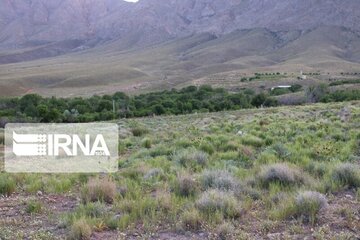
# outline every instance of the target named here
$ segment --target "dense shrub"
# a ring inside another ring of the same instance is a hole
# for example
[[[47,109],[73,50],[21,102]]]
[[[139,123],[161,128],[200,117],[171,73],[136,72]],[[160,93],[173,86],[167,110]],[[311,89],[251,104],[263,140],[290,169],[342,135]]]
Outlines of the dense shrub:
[[[291,168],[291,167],[285,164],[276,164],[272,165],[264,166],[258,175],[258,179],[260,183],[260,185],[264,187],[268,187],[271,183],[278,183],[284,186],[300,185],[304,183],[305,181],[303,174],[301,171],[295,168]]]

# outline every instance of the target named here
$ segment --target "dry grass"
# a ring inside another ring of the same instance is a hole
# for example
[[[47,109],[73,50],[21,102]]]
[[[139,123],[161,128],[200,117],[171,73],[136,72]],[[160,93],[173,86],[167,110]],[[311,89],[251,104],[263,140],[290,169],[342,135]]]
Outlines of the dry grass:
[[[97,178],[93,178],[88,181],[88,182],[83,188],[81,193],[83,202],[88,203],[86,202],[91,202],[102,201],[108,203],[113,203],[114,200],[116,196],[117,188],[116,190],[116,185],[111,179],[107,178],[103,178],[101,179]]]
[[[71,228],[71,230],[69,234],[69,240],[90,240],[91,238],[92,232],[91,228],[88,224],[85,219],[82,218],[74,222]]]

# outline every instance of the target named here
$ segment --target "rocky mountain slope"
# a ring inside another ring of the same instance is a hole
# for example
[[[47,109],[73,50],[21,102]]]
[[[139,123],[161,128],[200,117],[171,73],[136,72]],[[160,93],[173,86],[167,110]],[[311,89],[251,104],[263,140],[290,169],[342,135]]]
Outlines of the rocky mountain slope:
[[[47,42],[56,42],[76,39],[97,41],[113,39],[127,39],[131,38],[132,42],[141,45],[195,33],[208,32],[219,34],[229,33],[237,29],[258,28],[266,28],[274,30],[310,29],[323,25],[343,26],[355,30],[359,30],[360,10],[360,2],[356,0],[264,0],[140,0],[137,4],[116,0],[1,0],[0,5],[0,45],[17,46],[21,44],[37,44]]]
[[[182,86],[195,83],[214,83],[221,86],[238,84],[238,79],[247,74],[265,71],[279,71],[297,73],[302,70],[321,73],[360,72],[360,21],[360,2],[356,0],[201,0],[141,0],[137,3],[130,3],[120,0],[0,0],[0,95],[19,95],[31,92],[36,92],[46,95],[59,95],[63,96],[100,94],[117,91],[145,91]]]

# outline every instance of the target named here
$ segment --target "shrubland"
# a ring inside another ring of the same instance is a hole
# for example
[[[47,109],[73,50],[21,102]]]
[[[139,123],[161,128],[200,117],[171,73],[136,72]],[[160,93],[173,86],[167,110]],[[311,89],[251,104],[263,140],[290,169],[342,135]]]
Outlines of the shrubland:
[[[359,165],[360,153],[360,130],[359,126],[360,102],[355,101],[343,103],[320,103],[312,105],[191,114],[186,115],[125,119],[118,121],[122,129],[120,139],[121,153],[119,157],[119,172],[97,176],[90,174],[53,175],[23,174],[0,174],[0,204],[4,199],[35,198],[30,202],[13,208],[29,217],[30,222],[36,226],[36,220],[40,215],[50,229],[63,229],[54,231],[62,238],[79,239],[103,238],[116,239],[119,235],[126,239],[136,238],[149,239],[189,238],[198,239],[246,239],[275,238],[282,235],[286,239],[302,238],[329,239],[354,239],[359,235],[360,177]],[[0,236],[7,236],[9,228],[15,233],[27,231],[27,224],[19,224],[12,227],[0,225]],[[47,198],[60,198],[68,208],[56,213],[58,205]],[[340,115],[345,107],[351,116],[343,121]]]

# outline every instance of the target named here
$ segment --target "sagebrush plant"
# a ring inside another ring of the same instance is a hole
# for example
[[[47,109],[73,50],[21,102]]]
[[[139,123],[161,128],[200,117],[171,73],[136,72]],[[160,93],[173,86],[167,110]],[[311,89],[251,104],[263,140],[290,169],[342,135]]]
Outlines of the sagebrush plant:
[[[315,224],[317,220],[319,212],[325,210],[328,206],[328,202],[326,196],[320,193],[312,191],[301,191],[296,196],[287,198],[285,196],[279,203],[281,208],[277,210],[276,215],[278,218],[283,219],[295,218],[300,219],[305,223]]]
[[[104,177],[106,178],[94,178],[89,180],[88,183],[83,186],[81,193],[82,200],[84,203],[102,201],[108,203],[113,203],[114,199],[115,199],[117,190],[115,182],[113,182],[110,178]]]
[[[338,164],[333,170],[331,176],[332,181],[337,185],[341,187],[353,188],[357,188],[360,187],[360,169],[359,165],[357,165],[349,163],[341,163],[343,164]]]
[[[301,185],[305,183],[304,173],[300,170],[298,168],[292,167],[286,164],[274,164],[272,165],[268,165],[263,167],[257,177],[259,182],[262,187],[269,187],[271,183],[276,183],[280,184],[284,186],[290,186]]]
[[[240,204],[232,192],[226,192],[215,189],[211,189],[203,193],[200,197],[196,202],[196,206],[201,212],[205,213],[208,217],[219,212],[226,218],[231,218],[239,216],[241,211]]]
[[[304,220],[308,222],[314,223],[316,221],[317,215],[320,211],[327,208],[328,204],[326,197],[322,194],[317,192],[311,191],[309,191],[299,192],[295,199],[295,203],[296,209],[295,215],[304,217]]]
[[[201,181],[202,186],[205,190],[211,188],[215,188],[221,190],[227,191],[228,190],[235,190],[240,186],[238,181],[227,171],[217,170],[205,170],[200,179]]]
[[[177,151],[171,156],[172,161],[179,163],[181,166],[194,169],[201,167],[199,168],[206,166],[208,161],[208,154],[202,151],[199,151],[195,149],[191,148],[192,149],[188,149]]]

